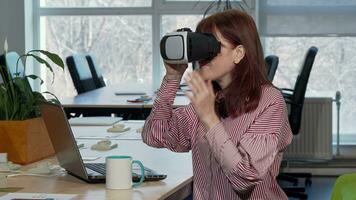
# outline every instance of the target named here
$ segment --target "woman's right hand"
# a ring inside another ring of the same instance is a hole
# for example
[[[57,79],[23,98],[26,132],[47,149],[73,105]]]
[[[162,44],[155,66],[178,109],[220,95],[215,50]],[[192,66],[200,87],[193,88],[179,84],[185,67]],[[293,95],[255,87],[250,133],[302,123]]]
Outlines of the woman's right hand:
[[[164,62],[164,63],[166,70],[166,75],[168,78],[172,77],[172,78],[174,77],[181,78],[183,75],[188,66],[188,64],[171,64]]]

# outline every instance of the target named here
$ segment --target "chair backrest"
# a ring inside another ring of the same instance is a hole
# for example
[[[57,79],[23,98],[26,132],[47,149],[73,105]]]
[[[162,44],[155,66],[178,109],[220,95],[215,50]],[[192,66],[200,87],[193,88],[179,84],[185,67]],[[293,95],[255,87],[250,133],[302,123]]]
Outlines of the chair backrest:
[[[22,60],[17,61],[21,57],[15,52],[9,52],[0,56],[0,65],[5,66],[8,68],[11,76],[15,76],[17,72],[18,74],[18,76],[24,76],[24,66],[22,62]],[[16,62],[18,61],[18,63]]]
[[[276,72],[278,66],[279,60],[280,59],[276,56],[274,55],[270,55],[266,57],[265,60],[266,65],[267,69],[267,75],[268,79],[272,82]]]
[[[97,64],[95,57],[89,54],[85,56],[87,57],[86,58],[90,68],[90,70],[93,76],[96,87],[99,88],[106,86],[105,81],[104,83],[103,75],[102,75],[100,67]]]
[[[331,200],[346,200],[355,199],[355,192],[356,174],[354,173],[347,173],[349,174],[344,174],[338,177],[335,182],[333,187],[331,196]]]
[[[71,77],[78,94],[86,92],[92,90],[97,89],[97,88],[88,63],[84,54],[73,54],[72,56],[68,56],[66,59],[66,63],[68,67]]]
[[[299,133],[301,123],[302,113],[305,96],[310,74],[318,49],[315,47],[310,47],[307,52],[305,58],[305,60],[296,81],[291,98],[291,104],[289,116],[289,120],[292,131],[295,136]]]

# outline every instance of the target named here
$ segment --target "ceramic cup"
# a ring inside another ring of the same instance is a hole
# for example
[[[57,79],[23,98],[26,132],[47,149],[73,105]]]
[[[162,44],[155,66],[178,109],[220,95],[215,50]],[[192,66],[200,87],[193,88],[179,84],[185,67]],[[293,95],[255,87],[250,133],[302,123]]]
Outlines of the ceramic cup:
[[[143,164],[139,161],[137,160],[133,160],[131,156],[127,156],[122,155],[118,156],[110,156],[106,157],[106,185],[107,189],[131,189],[132,187],[136,187],[138,186],[143,182],[144,178],[144,168]],[[132,182],[132,165],[135,164],[135,163],[139,165],[141,170],[141,178],[139,182],[135,183]]]

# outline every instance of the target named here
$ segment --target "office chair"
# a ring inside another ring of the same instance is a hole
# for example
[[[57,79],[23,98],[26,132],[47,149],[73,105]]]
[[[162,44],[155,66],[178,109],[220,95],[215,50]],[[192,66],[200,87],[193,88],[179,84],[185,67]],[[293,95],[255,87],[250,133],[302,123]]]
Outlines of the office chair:
[[[91,70],[86,58],[84,54],[73,54],[73,55],[66,58],[66,63],[68,67],[73,83],[78,94],[79,94],[93,90],[98,88],[95,82],[94,77]]]
[[[318,49],[315,47],[310,47],[307,52],[303,66],[301,71],[297,78],[296,82],[293,89],[281,89],[284,98],[286,103],[290,105],[289,116],[289,121],[290,125],[293,135],[299,134],[301,123],[302,113],[305,96],[306,91],[310,74]],[[312,173],[280,173],[277,179],[280,180],[292,182],[294,185],[298,185],[298,178],[305,178],[306,185],[311,184]],[[307,195],[305,193],[305,187],[282,187],[288,196],[303,199],[307,199]]]
[[[347,173],[349,174],[344,174],[338,177],[335,182],[333,188],[330,200],[347,200],[356,199],[355,187],[356,181],[356,174],[354,173]]]
[[[90,70],[93,76],[96,87],[99,88],[106,86],[105,81],[104,83],[103,75],[102,75],[100,67],[97,66],[96,59],[91,55],[89,54],[85,56],[90,68]]]
[[[280,59],[276,56],[274,55],[270,55],[266,57],[265,60],[266,65],[267,69],[267,76],[269,80],[270,81],[272,82],[276,72],[278,66],[279,60]]]
[[[100,69],[96,63],[96,58],[89,54],[85,56],[87,57],[86,58],[90,67],[94,80],[95,83],[98,88],[106,86]],[[129,120],[127,119],[134,120],[144,120],[148,117],[144,115],[146,114],[140,113],[121,113],[120,116],[124,118],[122,119]],[[117,113],[112,113],[118,115],[120,115]]]
[[[11,78],[13,76],[19,76],[23,77],[24,75],[24,71],[25,69],[21,59],[19,61],[17,60],[21,57],[15,52],[9,52],[0,56],[0,65],[3,66],[7,66],[9,70]],[[18,63],[16,62],[18,61]]]

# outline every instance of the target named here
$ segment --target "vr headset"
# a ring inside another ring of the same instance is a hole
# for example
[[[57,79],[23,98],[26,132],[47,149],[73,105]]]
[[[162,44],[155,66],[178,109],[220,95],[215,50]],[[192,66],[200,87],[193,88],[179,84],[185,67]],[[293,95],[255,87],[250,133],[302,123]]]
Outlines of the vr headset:
[[[188,28],[183,28],[176,31],[167,34],[161,39],[160,44],[160,49],[161,55],[163,59],[166,63],[175,64],[188,64],[186,63],[202,60],[210,60],[214,58],[220,51],[220,42],[216,39],[214,35],[210,33],[199,33],[193,32]]]

